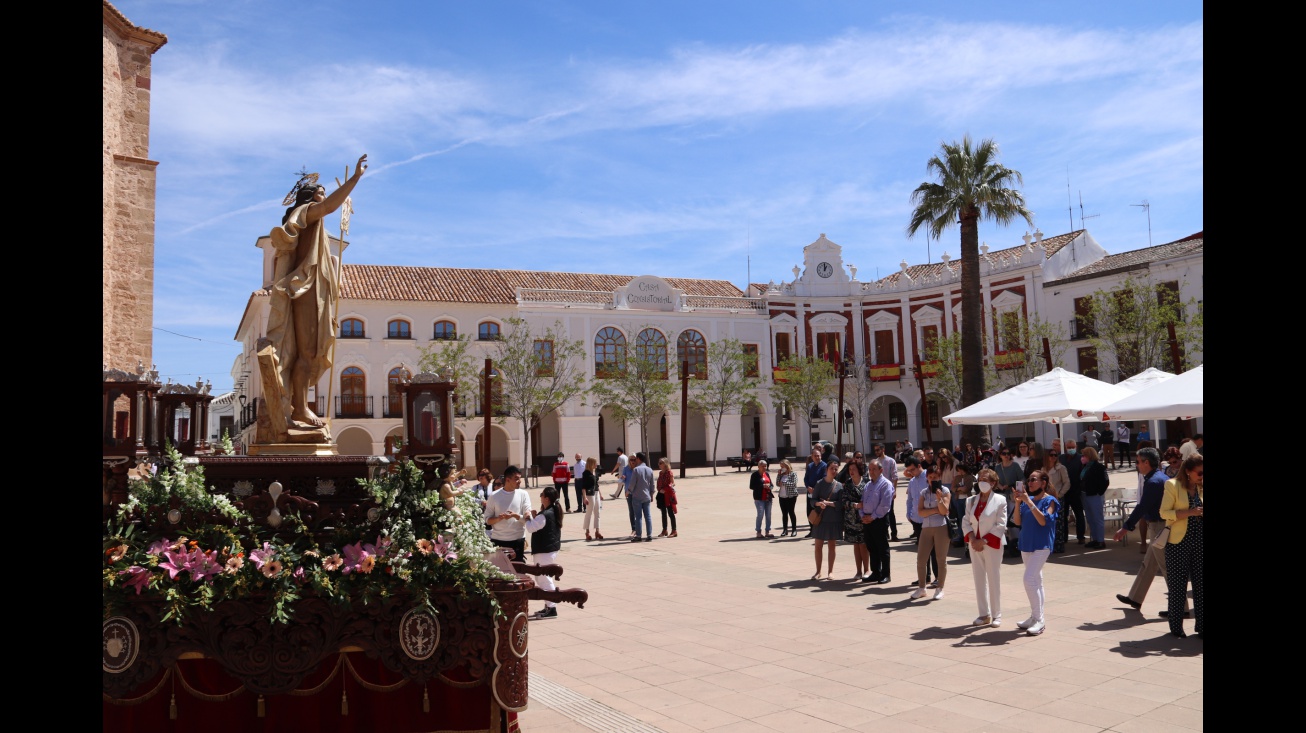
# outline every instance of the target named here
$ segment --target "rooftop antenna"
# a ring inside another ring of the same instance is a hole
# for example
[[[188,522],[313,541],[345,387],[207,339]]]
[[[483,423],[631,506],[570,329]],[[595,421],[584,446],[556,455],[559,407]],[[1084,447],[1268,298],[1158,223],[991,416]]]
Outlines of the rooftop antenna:
[[[1079,192],[1081,215],[1081,229],[1085,229],[1084,222],[1086,218],[1094,218],[1100,216],[1100,214],[1097,214],[1085,216],[1083,212],[1082,191]],[[1072,227],[1073,225],[1073,219],[1072,221]]]
[[[1070,220],[1070,230],[1074,232],[1073,217],[1073,205],[1071,195],[1070,177],[1068,165],[1067,167],[1067,187],[1068,209],[1068,213]]]
[[[745,291],[746,294],[748,289],[751,286],[751,220],[746,220],[746,267],[747,277]]]
[[[1149,239],[1149,247],[1152,247],[1152,236],[1150,222],[1150,204],[1145,198],[1142,203],[1131,205],[1143,208],[1147,214]]]

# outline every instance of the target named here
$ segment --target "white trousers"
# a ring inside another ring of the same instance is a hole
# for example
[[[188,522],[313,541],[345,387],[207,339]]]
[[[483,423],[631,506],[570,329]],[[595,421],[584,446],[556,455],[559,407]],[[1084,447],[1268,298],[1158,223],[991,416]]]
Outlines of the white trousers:
[[[557,552],[555,552],[539,553],[532,554],[533,563],[538,565],[556,564]],[[547,575],[541,575],[534,578],[537,585],[541,590],[551,591],[556,589],[556,585],[552,577]],[[546,600],[545,607],[553,607],[557,604]]]
[[[1031,608],[1031,618],[1041,622],[1044,621],[1044,608],[1045,598],[1042,575],[1043,567],[1050,555],[1050,547],[1032,552],[1021,552],[1024,564],[1024,584],[1029,600]]]
[[[996,620],[1001,618],[1000,572],[1002,563],[1003,550],[991,548],[986,544],[984,550],[976,552],[972,547],[970,552],[971,564],[975,583],[979,614],[980,617],[989,616]]]
[[[590,530],[591,517],[593,521],[593,528],[596,533],[599,532],[599,521],[601,510],[601,500],[600,493],[597,489],[594,494],[588,497],[589,501],[585,511],[584,524],[584,529],[587,534]]]

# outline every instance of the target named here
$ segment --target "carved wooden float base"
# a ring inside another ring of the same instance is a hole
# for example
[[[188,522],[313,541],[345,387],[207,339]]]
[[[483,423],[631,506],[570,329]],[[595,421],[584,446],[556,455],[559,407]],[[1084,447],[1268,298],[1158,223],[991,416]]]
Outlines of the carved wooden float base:
[[[162,621],[163,605],[147,601],[129,603],[104,623],[103,694],[106,726],[110,715],[131,716],[121,710],[150,703],[146,696],[179,698],[186,685],[199,689],[187,676],[187,665],[200,664],[211,681],[201,695],[231,694],[221,702],[247,706],[231,713],[238,718],[257,710],[250,701],[262,697],[264,713],[272,704],[287,708],[332,677],[343,713],[358,690],[381,694],[381,688],[411,687],[428,700],[433,689],[450,688],[460,707],[484,711],[471,728],[444,728],[435,717],[412,721],[415,727],[383,725],[386,730],[497,730],[508,721],[502,714],[519,712],[527,707],[528,594],[535,586],[529,578],[491,583],[503,614],[493,617],[486,601],[458,596],[450,589],[435,589],[432,594],[435,615],[404,595],[348,609],[311,596],[296,603],[290,624],[271,624],[266,602],[252,601],[219,603],[211,612],[191,614],[182,625]],[[317,723],[277,730],[322,730],[339,728],[313,715]],[[478,699],[455,691],[479,689]],[[304,715],[323,704],[305,703]],[[153,729],[130,724],[118,730]],[[194,717],[185,729],[197,731]],[[391,705],[380,700],[378,710]],[[357,730],[378,729],[366,724]]]

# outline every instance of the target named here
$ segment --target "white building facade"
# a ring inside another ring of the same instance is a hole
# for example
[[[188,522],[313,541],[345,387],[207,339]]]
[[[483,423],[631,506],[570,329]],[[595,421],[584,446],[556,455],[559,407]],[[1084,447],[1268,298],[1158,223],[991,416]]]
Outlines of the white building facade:
[[[858,281],[856,265],[844,263],[844,248],[821,235],[807,247],[791,281],[750,285],[747,294],[726,281],[662,277],[458,268],[345,265],[333,370],[314,389],[342,453],[376,455],[386,451],[387,439],[403,433],[397,403],[390,400],[390,383],[401,371],[416,372],[424,347],[461,333],[472,338],[471,354],[479,360],[492,354],[490,339],[507,329],[507,318],[522,318],[536,334],[559,323],[565,337],[585,344],[587,378],[598,379],[603,350],[618,340],[632,346],[646,328],[657,342],[665,341],[674,365],[677,349],[734,337],[756,352],[763,386],[756,395],[761,406],[724,420],[717,460],[751,449],[772,455],[802,455],[813,438],[836,441],[834,416],[838,414],[835,387],[808,435],[799,435],[808,425],[772,405],[770,387],[774,367],[789,355],[865,361],[875,379],[869,407],[852,415],[841,442],[848,446],[908,439],[915,444],[956,445],[961,428],[948,428],[940,417],[958,408],[925,384],[924,396],[912,369],[921,363],[926,342],[957,332],[960,320],[959,264],[945,253],[938,264],[900,265],[900,271],[874,281]],[[988,359],[1010,358],[994,331],[1003,318],[1030,318],[1065,324],[1071,340],[1059,366],[1079,372],[1089,345],[1074,324],[1077,299],[1114,287],[1128,276],[1173,283],[1182,300],[1202,299],[1203,238],[1200,233],[1172,243],[1110,256],[1085,229],[1045,239],[1040,231],[1016,246],[993,251],[982,245],[980,272]],[[576,400],[543,419],[532,441],[530,462],[546,474],[555,454],[594,456],[607,468],[619,447],[694,465],[707,463],[714,429],[705,415],[669,409],[647,426],[648,445],[640,445],[639,430],[614,420],[608,407]],[[256,245],[264,249],[263,288],[252,294],[235,337],[244,346],[231,371],[238,391],[253,402],[260,394],[254,346],[266,330],[272,253],[265,236]],[[524,437],[519,421],[493,420],[491,470],[522,462]],[[485,425],[478,400],[454,421],[465,465],[474,465]],[[1030,425],[1004,427],[1002,435],[1051,440],[1052,426]],[[331,240],[337,258],[342,243]],[[682,445],[681,420],[688,422]]]

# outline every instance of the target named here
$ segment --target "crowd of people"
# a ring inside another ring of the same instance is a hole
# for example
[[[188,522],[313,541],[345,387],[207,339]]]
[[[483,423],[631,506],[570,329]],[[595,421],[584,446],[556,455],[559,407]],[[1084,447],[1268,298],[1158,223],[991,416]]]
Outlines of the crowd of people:
[[[815,443],[800,473],[787,458],[773,467],[762,457],[748,477],[755,513],[755,538],[772,538],[773,500],[779,499],[781,537],[798,538],[797,499],[806,495],[806,538],[813,539],[815,581],[832,581],[838,545],[852,545],[855,569],[851,580],[880,585],[892,583],[890,542],[916,541],[916,568],[910,600],[944,599],[950,550],[958,549],[971,566],[979,611],[972,626],[1000,627],[1002,623],[1000,570],[1004,557],[1021,557],[1031,616],[1015,626],[1034,636],[1046,630],[1043,567],[1052,555],[1065,552],[1073,515],[1076,540],[1087,549],[1105,548],[1105,497],[1109,485],[1108,468],[1134,467],[1139,476],[1140,498],[1113,538],[1123,542],[1130,531],[1139,531],[1144,562],[1129,592],[1116,599],[1139,611],[1157,572],[1165,573],[1170,606],[1162,612],[1175,636],[1184,636],[1183,618],[1196,618],[1195,634],[1203,634],[1203,507],[1201,434],[1159,454],[1144,429],[1136,445],[1129,441],[1130,429],[1121,423],[1100,433],[1091,425],[1075,439],[1053,439],[1047,449],[1037,442],[959,447],[956,451],[899,443],[891,454],[887,445],[875,444],[869,459],[857,450],[836,458],[829,444]],[[677,537],[678,500],[673,472],[667,458],[659,459],[656,474],[643,451],[628,456],[621,447],[611,471],[617,489],[607,497],[599,488],[599,461],[576,454],[572,463],[559,453],[552,472],[553,484],[540,492],[540,509],[534,509],[518,468],[511,465],[497,480],[486,468],[479,471],[474,491],[483,508],[488,538],[516,559],[524,559],[528,532],[534,562],[555,563],[566,512],[584,513],[585,541],[605,540],[599,526],[604,501],[626,497],[631,542],[653,541],[652,506],[661,513],[661,537]],[[906,479],[904,502],[911,534],[900,538],[894,508],[900,476]],[[556,618],[557,607],[549,601],[533,618]],[[554,588],[552,579],[541,575],[536,582],[545,590]],[[1190,584],[1194,603],[1187,604]]]
[[[793,465],[783,460],[773,481],[763,461],[749,477],[756,511],[756,538],[770,538],[772,484],[779,484],[783,518],[781,537],[796,537],[799,527],[791,509],[800,491],[807,493],[808,533],[814,548],[814,581],[833,581],[838,545],[852,545],[855,569],[852,579],[871,584],[891,584],[890,542],[916,541],[916,570],[910,600],[944,599],[949,551],[956,548],[971,563],[979,613],[972,625],[998,627],[1002,622],[999,570],[1004,557],[1021,557],[1031,616],[1015,626],[1034,636],[1046,630],[1043,567],[1052,554],[1065,553],[1073,515],[1077,541],[1087,549],[1105,549],[1105,499],[1110,482],[1107,470],[1133,466],[1139,475],[1140,498],[1114,538],[1123,542],[1129,532],[1139,530],[1145,563],[1129,593],[1116,598],[1137,611],[1156,572],[1165,572],[1171,607],[1161,612],[1176,636],[1183,636],[1182,619],[1196,617],[1196,634],[1202,635],[1202,439],[1200,434],[1167,451],[1163,460],[1144,428],[1139,445],[1132,444],[1127,424],[1098,431],[1091,425],[1075,439],[1053,440],[1048,449],[1036,441],[976,449],[967,443],[955,452],[899,442],[891,456],[886,445],[877,444],[869,461],[860,451],[848,452],[840,462],[828,444],[814,444],[804,467],[801,489]],[[899,539],[894,507],[900,476],[906,479],[904,502],[912,535]],[[1189,586],[1193,594],[1192,610],[1187,603]]]

